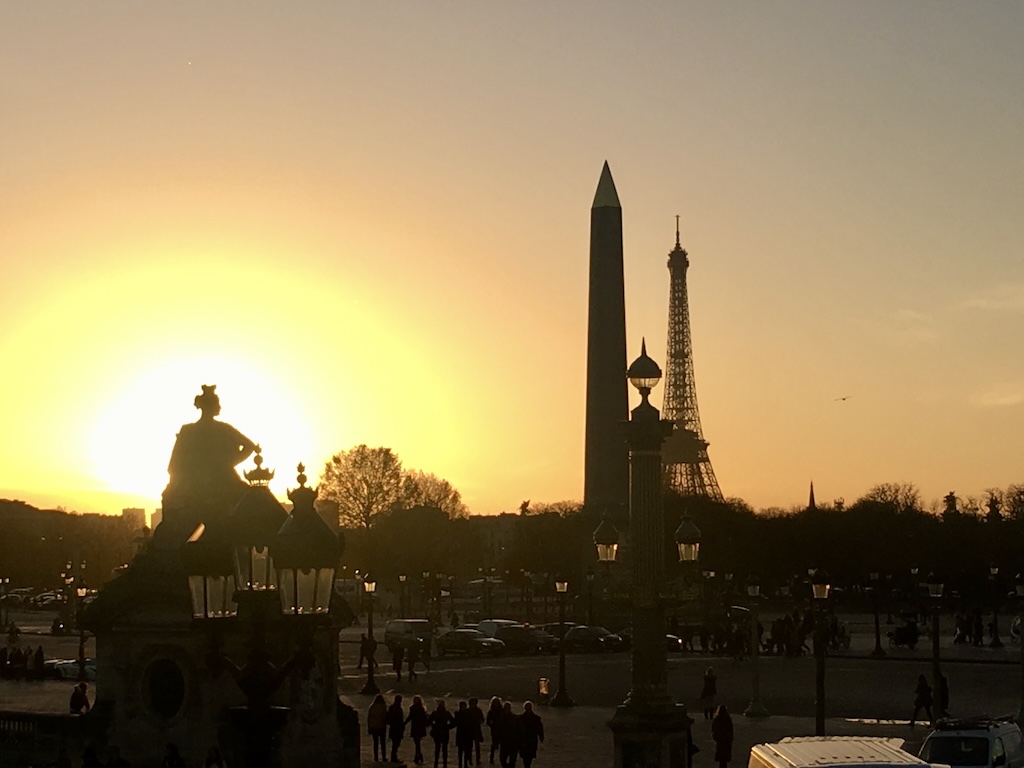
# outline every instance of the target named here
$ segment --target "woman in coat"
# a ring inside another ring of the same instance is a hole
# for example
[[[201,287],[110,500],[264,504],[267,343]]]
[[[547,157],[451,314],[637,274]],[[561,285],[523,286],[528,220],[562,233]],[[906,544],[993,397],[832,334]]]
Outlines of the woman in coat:
[[[700,698],[704,712],[704,719],[712,719],[715,711],[715,704],[717,693],[717,678],[713,668],[709,666],[704,673],[702,687],[700,694]]]
[[[915,691],[914,710],[909,725],[913,727],[920,711],[923,707],[930,723],[933,719],[932,712],[932,690],[924,674],[920,674]]]
[[[519,726],[520,738],[519,753],[523,761],[524,768],[531,768],[531,764],[537,755],[539,744],[544,741],[544,730],[541,718],[534,712],[532,702],[526,701],[524,705],[524,711],[519,717]]]
[[[495,758],[495,754],[499,752],[501,740],[501,734],[500,730],[503,711],[501,698],[494,696],[491,700],[489,709],[486,715],[485,723],[489,730],[491,739],[490,754],[490,764],[494,764]]]
[[[423,758],[421,746],[422,739],[427,735],[427,722],[428,716],[423,703],[421,696],[415,694],[405,722],[410,726],[410,737],[414,740],[415,749],[414,764],[423,764]]]
[[[442,761],[443,768],[447,768],[447,762],[448,746],[450,738],[450,731],[455,725],[453,716],[447,709],[443,699],[437,702],[436,709],[427,717],[427,724],[430,734],[435,746],[434,755],[434,768],[438,768],[439,756]]]
[[[734,737],[733,723],[724,703],[718,707],[711,724],[712,737],[715,743],[715,754],[714,758],[720,768],[726,768],[732,757],[732,749]]]
[[[374,762],[388,759],[385,743],[388,707],[383,694],[377,694],[369,708],[367,716],[367,731],[371,738],[373,746]]]

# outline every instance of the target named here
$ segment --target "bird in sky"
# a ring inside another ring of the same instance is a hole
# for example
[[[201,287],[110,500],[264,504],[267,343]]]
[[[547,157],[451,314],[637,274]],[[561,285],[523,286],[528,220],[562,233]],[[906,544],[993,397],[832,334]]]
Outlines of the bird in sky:
[[[835,401],[845,401],[851,398],[853,396],[846,395],[848,396],[843,396],[835,398]]]

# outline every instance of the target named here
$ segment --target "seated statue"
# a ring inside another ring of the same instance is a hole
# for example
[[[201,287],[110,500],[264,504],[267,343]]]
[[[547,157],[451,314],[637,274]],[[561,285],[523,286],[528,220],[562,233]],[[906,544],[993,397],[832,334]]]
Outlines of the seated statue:
[[[163,518],[165,522],[173,522],[178,534],[187,537],[193,531],[184,529],[212,519],[226,517],[248,487],[235,472],[235,467],[251,455],[256,447],[254,442],[230,425],[214,419],[221,411],[219,398],[215,391],[215,385],[202,385],[202,393],[195,398],[194,404],[202,413],[196,422],[182,426],[177,436],[168,467],[169,481],[163,493]]]

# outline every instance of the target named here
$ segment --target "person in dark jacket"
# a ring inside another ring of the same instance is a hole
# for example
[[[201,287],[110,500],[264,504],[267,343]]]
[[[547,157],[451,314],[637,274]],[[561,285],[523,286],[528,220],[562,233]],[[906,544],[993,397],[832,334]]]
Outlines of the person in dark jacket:
[[[402,708],[402,695],[395,695],[393,702],[387,711],[386,718],[388,739],[391,743],[390,761],[394,763],[399,762],[398,755],[399,746],[404,736],[405,714]]]
[[[704,719],[712,719],[715,709],[715,702],[717,694],[717,677],[712,667],[709,666],[704,673],[701,692],[699,697],[702,703],[704,712]]]
[[[930,723],[933,720],[932,711],[932,690],[924,674],[920,674],[915,691],[914,710],[909,725],[913,727],[921,709],[924,709]]]
[[[69,710],[71,714],[86,714],[90,709],[90,704],[88,698],[88,685],[84,682],[80,682],[75,687],[72,692],[69,702]]]
[[[405,657],[405,648],[403,644],[400,643],[395,646],[392,656],[392,664],[393,670],[396,674],[398,682],[401,682],[402,676],[402,669]],[[412,679],[410,675],[410,680]]]
[[[513,714],[510,701],[503,702],[502,714],[500,718],[500,742],[499,757],[502,768],[514,768],[518,757],[519,744],[520,738],[518,717]]]
[[[491,738],[490,755],[490,764],[494,764],[495,755],[500,749],[500,729],[501,719],[503,711],[501,698],[497,697],[492,697],[489,709],[486,715],[485,723],[489,730]]]
[[[523,761],[524,768],[531,768],[532,761],[536,758],[539,745],[544,741],[544,732],[542,720],[533,710],[532,702],[526,701],[524,705],[524,711],[519,717],[519,730],[520,738],[519,753]]]
[[[386,760],[387,756],[385,743],[388,706],[383,694],[377,694],[370,706],[367,715],[367,731],[372,740],[374,758],[375,762]]]
[[[434,768],[438,768],[439,757],[442,762],[443,768],[447,768],[448,745],[450,738],[450,730],[456,725],[452,715],[447,709],[443,699],[438,701],[435,710],[427,717],[427,724],[430,734],[435,746],[434,755]]]
[[[415,695],[407,717],[405,722],[410,726],[410,735],[414,742],[415,749],[414,764],[423,764],[423,758],[421,744],[422,740],[427,734],[427,721],[428,717],[422,699],[419,695]]]
[[[939,717],[944,718],[950,717],[949,710],[949,692],[948,681],[945,675],[940,673],[939,677],[938,694],[938,702],[937,713]]]
[[[733,722],[724,704],[718,707],[711,724],[712,737],[715,743],[715,753],[714,758],[720,768],[726,768],[732,757],[732,750],[734,735]]]
[[[474,727],[466,701],[460,701],[457,710],[454,715],[455,727],[455,736],[458,760],[458,768],[470,768],[472,764],[473,733]]]
[[[483,727],[485,722],[485,718],[484,714],[480,708],[476,697],[470,697],[468,707],[469,715],[473,728],[472,736],[475,753],[475,763],[478,767],[481,763],[481,746],[483,739]]]

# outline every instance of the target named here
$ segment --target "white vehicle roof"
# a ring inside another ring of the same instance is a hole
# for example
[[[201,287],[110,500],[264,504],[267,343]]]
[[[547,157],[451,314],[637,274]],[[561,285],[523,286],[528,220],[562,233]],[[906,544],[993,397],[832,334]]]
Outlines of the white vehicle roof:
[[[758,744],[751,748],[749,768],[825,768],[833,766],[891,766],[929,768],[930,764],[918,757],[902,750],[903,740],[878,737],[787,737],[775,743]]]

